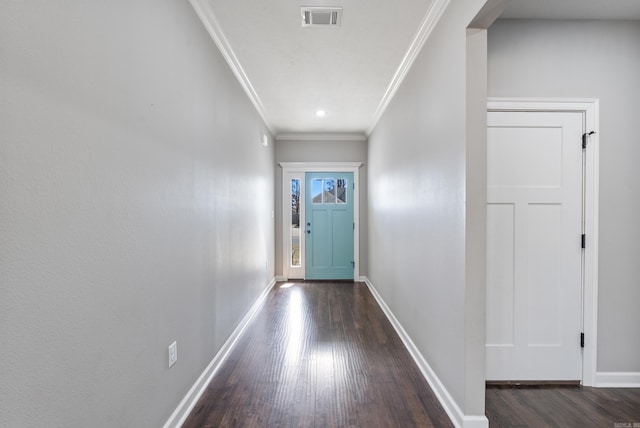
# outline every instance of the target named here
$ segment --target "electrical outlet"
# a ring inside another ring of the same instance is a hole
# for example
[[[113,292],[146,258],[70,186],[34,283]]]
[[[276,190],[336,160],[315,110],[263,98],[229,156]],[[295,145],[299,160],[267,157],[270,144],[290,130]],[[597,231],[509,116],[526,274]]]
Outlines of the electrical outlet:
[[[170,368],[176,363],[177,359],[177,342],[174,341],[169,347],[168,350],[168,356],[169,368]]]

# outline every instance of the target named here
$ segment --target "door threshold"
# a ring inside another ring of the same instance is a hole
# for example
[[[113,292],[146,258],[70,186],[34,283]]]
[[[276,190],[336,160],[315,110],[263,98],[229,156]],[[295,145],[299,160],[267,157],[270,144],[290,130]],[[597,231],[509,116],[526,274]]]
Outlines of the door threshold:
[[[576,380],[574,381],[486,381],[486,389],[528,389],[563,388],[581,388],[581,381]]]

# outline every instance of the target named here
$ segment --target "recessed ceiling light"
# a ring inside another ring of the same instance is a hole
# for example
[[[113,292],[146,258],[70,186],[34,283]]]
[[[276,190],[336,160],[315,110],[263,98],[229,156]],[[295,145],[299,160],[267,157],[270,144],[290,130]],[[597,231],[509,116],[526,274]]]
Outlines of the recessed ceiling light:
[[[316,112],[316,116],[320,117],[324,117],[326,115],[326,111],[322,110],[317,110]]]

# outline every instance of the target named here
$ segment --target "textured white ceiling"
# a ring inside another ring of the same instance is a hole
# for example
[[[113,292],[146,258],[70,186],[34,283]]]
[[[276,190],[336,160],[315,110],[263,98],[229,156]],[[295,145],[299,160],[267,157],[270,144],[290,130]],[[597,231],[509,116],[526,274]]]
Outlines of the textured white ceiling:
[[[404,0],[393,2],[385,0],[305,0],[297,2],[290,0],[190,0],[194,7],[271,130],[276,135],[311,133],[367,134],[386,105],[420,45],[430,18],[435,19],[448,0]],[[574,19],[640,19],[640,0],[513,0],[503,14],[503,18]],[[338,28],[302,28],[300,6],[339,6],[343,8],[342,25]],[[314,113],[319,109],[326,110],[326,117],[317,117]]]
[[[625,20],[640,20],[640,0],[513,0],[502,15],[503,18],[523,18],[546,19],[602,19]]]
[[[371,124],[377,109],[431,4],[428,0],[403,0],[399,3],[382,0],[306,0],[299,2],[288,0],[207,0],[215,19],[264,108],[264,115],[274,133],[364,133]],[[341,28],[302,28],[300,6],[341,6],[343,10]],[[320,119],[314,114],[320,108],[328,113]]]

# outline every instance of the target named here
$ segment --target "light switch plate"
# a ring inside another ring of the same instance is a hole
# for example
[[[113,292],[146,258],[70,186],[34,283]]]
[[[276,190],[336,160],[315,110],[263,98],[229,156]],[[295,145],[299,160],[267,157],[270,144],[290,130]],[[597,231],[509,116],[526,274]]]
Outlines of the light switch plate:
[[[169,347],[168,350],[168,356],[169,368],[173,366],[176,363],[177,359],[177,342],[174,341]]]

